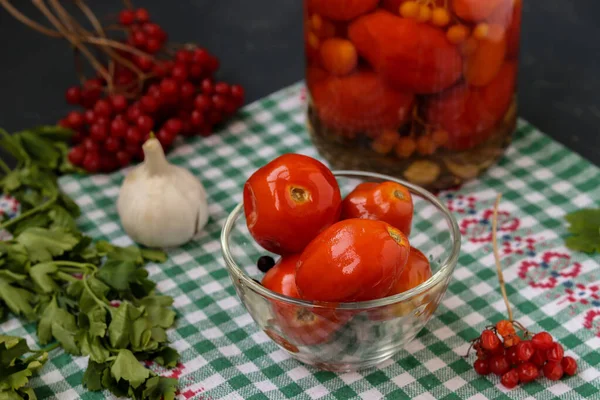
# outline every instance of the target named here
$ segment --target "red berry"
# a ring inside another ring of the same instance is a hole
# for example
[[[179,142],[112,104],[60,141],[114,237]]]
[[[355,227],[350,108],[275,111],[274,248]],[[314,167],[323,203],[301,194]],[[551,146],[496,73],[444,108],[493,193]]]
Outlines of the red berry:
[[[139,144],[133,144],[127,143],[127,145],[125,147],[125,152],[130,155],[131,158],[135,158],[139,156],[140,155],[141,147]]]
[[[131,33],[131,41],[134,46],[138,48],[145,48],[147,44],[147,39],[148,41],[147,35],[142,31],[139,30]]]
[[[172,118],[168,120],[167,120],[163,126],[163,129],[167,130],[170,133],[174,136],[175,136],[180,133],[183,127],[183,124],[181,120],[177,118]]]
[[[511,369],[511,370],[504,373],[501,378],[501,382],[506,388],[511,389],[515,387],[516,387],[519,382],[519,374],[516,369]]]
[[[73,86],[73,87],[68,88],[65,94],[65,98],[67,102],[68,103],[74,105],[79,105],[82,99],[82,95],[81,88],[77,86]]]
[[[106,172],[110,172],[114,171],[119,168],[119,163],[115,155],[111,153],[105,153],[100,157],[101,169],[102,171]]]
[[[506,355],[511,365],[515,365],[519,364],[519,360],[518,358],[516,345],[506,350]]]
[[[204,66],[205,65],[209,62],[210,56],[210,55],[206,50],[201,48],[198,48],[193,50],[192,57],[192,62],[196,64]]]
[[[84,117],[81,112],[75,111],[70,111],[66,118],[66,122],[71,128],[76,130],[82,127],[84,123]]]
[[[88,84],[89,80],[84,86],[81,93],[81,104],[86,108],[91,108],[100,97],[102,93],[101,85],[99,87],[96,83]]]
[[[108,132],[105,124],[101,124],[97,123],[90,127],[90,138],[95,141],[98,142],[104,141],[107,137],[108,136]]]
[[[505,355],[496,355],[491,358],[489,362],[490,364],[490,368],[491,372],[499,376],[503,375],[510,370],[510,364]]]
[[[176,63],[171,72],[171,74],[172,78],[180,82],[184,82],[187,80],[188,76],[187,68],[184,64],[180,63]]]
[[[86,124],[90,125],[96,122],[96,116],[93,110],[86,110],[83,115]]]
[[[157,39],[150,37],[147,41],[146,46],[145,48],[148,53],[153,54],[159,52],[162,47],[162,42]]]
[[[77,144],[79,144],[85,139],[85,135],[81,132],[76,132],[72,137],[71,139],[72,143]]]
[[[100,159],[99,155],[97,153],[93,152],[88,152],[85,156],[85,157],[83,161],[83,167],[86,171],[94,173],[99,171],[101,166]]]
[[[127,130],[125,137],[125,141],[126,141],[128,145],[138,145],[142,142],[143,138],[143,136],[142,132],[138,128],[134,126],[130,126]]]
[[[161,35],[160,31],[161,29],[159,25],[155,23],[151,22],[147,22],[142,25],[142,29],[148,36],[156,39],[160,39],[160,35]]]
[[[237,111],[238,107],[238,106],[237,102],[233,100],[230,100],[226,102],[225,106],[224,111],[227,115],[231,115],[235,113]]]
[[[126,9],[119,12],[119,23],[122,25],[126,26],[130,25],[134,22],[135,18],[134,10]]]
[[[562,358],[561,365],[565,374],[572,376],[576,373],[577,369],[577,363],[575,359],[573,357],[567,356],[567,357]]]
[[[94,111],[97,116],[107,117],[106,118],[110,117],[113,111],[112,106],[108,100],[104,99],[99,99],[94,106]]]
[[[177,81],[171,78],[165,78],[161,81],[160,85],[160,89],[162,94],[168,97],[174,97],[178,96],[180,89],[179,85]]]
[[[552,346],[547,352],[547,358],[549,362],[561,362],[564,356],[564,350],[561,344],[555,342]]]
[[[139,104],[135,103],[129,107],[127,111],[127,119],[132,123],[137,123],[138,118],[142,115],[142,111]]]
[[[519,375],[519,381],[523,383],[527,383],[537,379],[539,375],[539,371],[537,366],[530,362],[526,362],[521,364],[517,367],[517,371]]]
[[[170,74],[170,72],[172,68],[171,62],[167,61],[160,61],[156,63],[155,64],[153,70],[154,74],[155,74],[159,77],[164,77]]]
[[[124,137],[126,133],[128,126],[126,121],[125,121],[121,118],[115,118],[112,122],[111,120],[110,129],[110,133],[112,137],[117,138]]]
[[[188,81],[182,83],[180,91],[181,91],[181,95],[182,99],[186,100],[187,99],[192,99],[196,93],[196,90],[194,85],[190,82],[186,82]]]
[[[532,341],[520,341],[516,346],[518,360],[521,362],[525,362],[530,360],[530,359],[533,355],[535,351],[535,350],[531,342]]]
[[[215,86],[215,92],[218,94],[226,96],[230,94],[231,92],[231,90],[230,85],[224,82],[218,82]]]
[[[199,127],[204,124],[205,121],[203,113],[197,110],[193,110],[190,116],[190,120],[191,124],[195,127]]]
[[[90,138],[85,138],[82,143],[82,145],[85,151],[94,153],[98,152],[99,148],[97,143],[95,142]]]
[[[190,78],[190,79],[195,80],[202,78],[204,71],[203,67],[199,64],[193,64],[189,66],[188,70],[188,74]]]
[[[185,50],[178,50],[175,55],[175,57],[176,61],[182,63],[186,64],[192,62],[193,58],[193,54],[189,51]]]
[[[203,94],[209,95],[213,94],[214,90],[214,85],[212,81],[212,80],[208,79],[204,79],[201,83],[201,89]]]
[[[139,9],[135,10],[135,18],[137,21],[138,22],[142,23],[147,22],[150,20],[150,16],[148,11],[144,8],[137,8]]]
[[[121,145],[119,139],[115,137],[108,137],[105,142],[104,145],[105,150],[106,150],[112,153],[118,151]]]
[[[208,118],[208,122],[213,126],[219,124],[223,119],[223,115],[219,112],[215,110],[209,112],[207,116]],[[501,346],[498,349],[502,350]]]
[[[81,146],[76,146],[71,149],[68,154],[68,158],[70,163],[76,166],[81,166],[85,157],[86,153],[85,149]]]
[[[212,106],[212,102],[209,96],[208,96],[204,94],[200,94],[195,98],[194,103],[194,105],[197,110],[202,111],[206,111],[210,110]]]
[[[488,360],[477,359],[474,364],[474,368],[477,374],[482,375],[486,375],[490,374],[490,366]]]
[[[562,378],[564,372],[560,362],[550,361],[549,361],[544,365],[543,369],[544,375],[547,379],[554,381],[559,380]]]
[[[165,128],[161,128],[156,136],[159,141],[164,148],[166,148],[170,147],[173,142],[175,138],[175,135],[174,135],[166,129]]]
[[[530,360],[532,363],[539,367],[543,366],[547,360],[547,351],[545,350],[541,350],[537,349],[534,353]]]
[[[152,97],[158,97],[161,95],[160,86],[157,84],[153,84],[148,87],[148,89],[146,95]]]
[[[135,55],[133,58],[134,63],[139,67],[142,71],[147,72],[153,69],[153,63],[150,57],[144,56]]]
[[[113,95],[110,97],[110,101],[112,106],[116,113],[117,112],[121,112],[125,110],[127,108],[128,104],[126,97],[122,95],[116,94],[118,95]]]
[[[139,129],[142,134],[148,133],[153,129],[154,125],[154,120],[150,117],[145,115],[141,115],[136,122]]]
[[[533,345],[536,349],[544,350],[548,350],[552,347],[553,343],[553,339],[551,335],[547,332],[541,332],[534,335],[531,341]]]
[[[208,61],[207,65],[206,65],[210,72],[212,73],[216,72],[219,68],[220,66],[220,62],[216,57],[212,56],[211,56]]]
[[[123,151],[119,151],[116,153],[116,157],[118,162],[120,166],[124,167],[130,164],[131,160],[131,157],[127,152]]]
[[[157,99],[153,97],[150,95],[146,95],[141,97],[140,101],[140,105],[141,109],[143,112],[148,114],[152,114],[158,110],[159,106]]]
[[[227,108],[227,98],[221,95],[216,94],[218,95],[213,95],[211,99],[212,104],[216,110],[223,111]],[[499,345],[499,340],[496,335],[497,342]]]

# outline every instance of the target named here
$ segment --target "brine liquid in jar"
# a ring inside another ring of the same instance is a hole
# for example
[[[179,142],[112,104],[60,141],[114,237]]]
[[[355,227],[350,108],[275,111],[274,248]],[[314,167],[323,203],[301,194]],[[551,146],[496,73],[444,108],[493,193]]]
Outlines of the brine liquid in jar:
[[[459,184],[478,175],[500,158],[509,142],[516,125],[516,88],[522,0],[304,0],[306,80],[309,95],[308,124],[313,143],[335,168],[369,170],[395,175],[431,189],[442,189]]]

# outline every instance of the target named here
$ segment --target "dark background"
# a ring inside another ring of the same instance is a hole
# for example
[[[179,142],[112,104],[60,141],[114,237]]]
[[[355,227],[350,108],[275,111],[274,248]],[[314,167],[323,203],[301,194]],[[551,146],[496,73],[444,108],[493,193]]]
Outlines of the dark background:
[[[600,166],[600,142],[598,132],[600,117],[600,27],[600,3],[592,0],[567,1],[563,0],[524,0],[522,51],[520,78],[520,115],[542,130],[596,164]],[[170,0],[136,1],[150,11],[152,18],[166,29],[173,41],[182,42],[194,41],[210,50],[221,59],[220,77],[226,81],[241,83],[246,88],[248,101],[252,101],[303,78],[303,55],[301,9],[303,0]],[[72,54],[66,41],[46,37],[22,25],[0,7],[0,41],[2,49],[0,67],[0,126],[10,131],[42,123],[54,123],[71,109],[64,100],[64,90],[77,82],[72,61]],[[121,4],[118,0],[88,1],[98,16],[115,15]],[[13,0],[24,13],[43,21],[29,1]]]

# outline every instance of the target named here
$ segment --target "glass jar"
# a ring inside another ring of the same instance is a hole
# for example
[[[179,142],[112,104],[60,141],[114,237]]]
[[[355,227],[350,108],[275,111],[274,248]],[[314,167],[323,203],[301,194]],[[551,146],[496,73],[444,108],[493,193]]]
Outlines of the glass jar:
[[[308,126],[313,141],[323,156],[337,169],[369,170],[398,176],[430,189],[444,189],[476,177],[501,157],[516,126],[516,85],[522,2],[514,0],[304,0],[306,76],[309,97]]]

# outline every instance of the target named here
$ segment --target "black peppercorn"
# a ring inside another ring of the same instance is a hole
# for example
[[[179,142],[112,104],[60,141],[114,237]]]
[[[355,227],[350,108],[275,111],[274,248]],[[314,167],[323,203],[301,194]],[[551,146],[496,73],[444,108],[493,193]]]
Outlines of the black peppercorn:
[[[260,271],[264,273],[268,272],[275,264],[275,261],[272,257],[268,256],[263,256],[258,259],[257,266]]]

